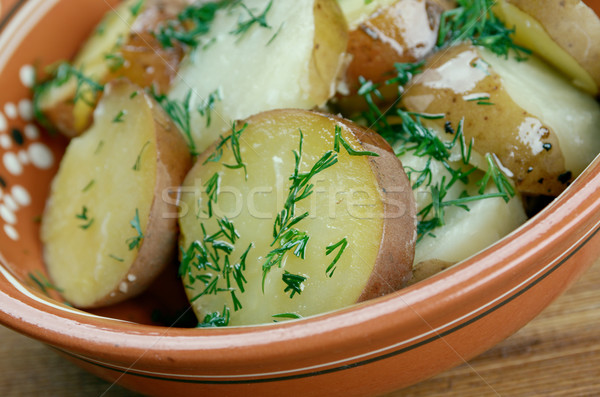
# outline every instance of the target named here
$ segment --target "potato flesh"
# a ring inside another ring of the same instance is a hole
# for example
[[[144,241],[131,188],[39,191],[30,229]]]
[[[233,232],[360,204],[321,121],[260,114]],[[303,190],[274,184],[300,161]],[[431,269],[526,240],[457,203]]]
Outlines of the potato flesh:
[[[244,181],[244,171],[227,169],[220,163],[210,162],[202,166],[198,162],[184,181],[184,191],[205,191],[204,183],[217,171],[221,177],[221,186],[214,218],[197,220],[197,196],[190,194],[183,194],[184,208],[189,212],[180,219],[182,234],[181,244],[186,249],[193,240],[203,238],[200,222],[204,224],[209,235],[219,230],[214,219],[226,214],[240,235],[231,257],[231,264],[236,263],[249,244],[254,244],[248,255],[244,275],[248,282],[244,293],[236,292],[244,308],[236,311],[229,293],[224,292],[213,295],[206,295],[194,300],[206,287],[200,280],[192,284],[184,277],[186,292],[200,321],[207,314],[217,311],[222,312],[225,304],[231,309],[231,326],[273,322],[275,314],[292,312],[304,316],[330,311],[355,303],[361,294],[371,273],[379,250],[383,223],[381,215],[383,206],[369,161],[366,157],[351,157],[342,149],[337,164],[316,175],[310,182],[315,184],[313,195],[297,203],[296,215],[308,211],[310,215],[296,226],[310,236],[305,259],[301,259],[288,252],[281,268],[273,267],[265,278],[264,294],[261,287],[264,258],[272,249],[274,217],[283,209],[294,167],[293,151],[298,149],[300,128],[304,134],[304,150],[300,172],[306,172],[325,152],[333,149],[335,122],[323,116],[288,117],[266,118],[259,121],[255,118],[243,133],[240,146],[243,159],[248,168],[248,180]],[[338,242],[346,237],[349,244],[337,264],[337,269],[330,279],[325,270],[335,254],[325,256],[325,247]],[[281,277],[284,271],[307,276],[302,293],[291,298]],[[360,145],[349,130],[342,126],[344,138],[355,148],[359,149]],[[222,164],[235,164],[231,151],[225,151]],[[206,211],[206,194],[201,209]]]
[[[501,198],[487,198],[467,203],[468,211],[455,206],[450,206],[445,209],[444,225],[433,230],[431,235],[424,236],[416,245],[415,258],[415,266],[420,266],[423,262],[434,261],[441,261],[451,264],[464,260],[494,243],[524,223],[527,219],[520,196],[516,195],[507,203]],[[472,196],[478,195],[479,186],[475,182],[483,177],[483,172],[477,170],[470,178],[469,185],[458,181],[449,189],[443,201],[458,199],[465,190]],[[408,152],[400,156],[405,169],[412,169],[421,170],[427,168],[427,157],[420,157]],[[443,178],[448,182],[452,177],[440,162],[432,161],[429,166],[432,173],[432,178],[430,185],[440,184]],[[432,202],[430,187],[424,185],[414,190],[418,213]],[[483,193],[497,193],[497,188],[491,183]],[[411,183],[415,183],[418,174],[412,174]]]
[[[83,307],[90,306],[117,288],[126,275],[138,252],[137,248],[129,250],[128,240],[139,235],[130,223],[138,211],[142,233],[146,231],[152,201],[157,171],[156,142],[153,119],[149,104],[143,94],[130,99],[130,92],[124,92],[100,103],[95,112],[95,124],[84,134],[71,141],[61,163],[60,169],[53,182],[51,194],[43,218],[41,235],[44,246],[44,255],[52,281],[63,291],[63,297],[76,306]],[[87,218],[95,221],[86,229],[81,228],[89,221],[76,218],[77,214],[82,214],[83,207],[87,207]],[[121,112],[125,113],[122,117],[123,122],[114,122]]]
[[[370,16],[379,10],[385,8],[399,1],[397,0],[374,0],[366,3],[364,0],[337,0],[347,21],[350,30],[354,30]]]
[[[560,47],[549,35],[542,25],[532,16],[524,12],[514,5],[503,0],[497,2],[494,7],[493,11],[504,23],[507,27],[515,27],[514,42],[531,50],[557,68],[571,79],[573,84],[592,95],[598,94],[598,87],[588,72],[578,63],[576,59]]]
[[[285,107],[308,109],[323,104],[333,92],[335,84],[334,72],[329,82],[311,80],[311,67],[316,64],[313,58],[313,49],[320,45],[320,38],[315,36],[315,14],[314,5],[320,3],[337,7],[332,1],[300,0],[292,2],[273,1],[266,19],[271,29],[255,26],[241,36],[230,32],[237,27],[238,21],[248,19],[247,12],[241,7],[218,11],[205,42],[211,45],[201,45],[183,61],[179,75],[170,94],[170,98],[183,101],[191,89],[193,93],[190,108],[195,109],[206,104],[211,94],[219,98],[210,114],[210,126],[208,122],[208,112],[204,116],[196,111],[192,112],[192,131],[197,151],[201,152],[207,147],[222,133],[230,128],[233,120],[242,119],[261,111]],[[243,2],[249,8],[260,15],[266,8],[270,0],[252,0]],[[331,57],[333,52],[339,59],[346,46],[343,42],[339,49],[334,51],[326,45],[318,48],[324,56]],[[327,95],[314,95],[312,83],[325,84]],[[329,28],[335,30],[331,34],[335,34],[339,28],[335,23],[328,23]],[[328,75],[330,71],[322,70],[322,75]],[[321,26],[320,34],[326,34]]]
[[[554,70],[536,58],[532,57],[526,62],[519,62],[511,58],[507,59],[497,56],[483,49],[482,54],[486,62],[490,64],[495,72],[500,74],[504,88],[515,103],[529,113],[535,115],[556,133],[565,162],[565,167],[575,175],[579,175],[595,157],[600,151],[600,140],[598,133],[600,122],[600,106],[592,97],[574,88]]]

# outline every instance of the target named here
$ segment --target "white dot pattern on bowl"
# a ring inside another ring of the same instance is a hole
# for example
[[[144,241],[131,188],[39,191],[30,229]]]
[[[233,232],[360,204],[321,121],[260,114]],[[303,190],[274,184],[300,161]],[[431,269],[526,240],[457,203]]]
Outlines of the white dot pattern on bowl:
[[[17,176],[27,172],[26,168],[31,166],[43,170],[51,168],[55,162],[54,156],[49,147],[39,141],[41,135],[37,126],[32,123],[33,117],[33,105],[30,98],[24,98],[17,101],[0,104],[0,147],[2,151],[1,162],[6,173],[13,176]],[[0,173],[0,219],[4,222],[3,229],[4,233],[11,239],[16,241],[20,238],[17,228],[19,219],[18,214],[19,210],[32,204],[32,195],[24,186],[18,185],[6,186],[2,173]],[[20,82],[27,88],[33,87],[35,80],[35,68],[31,65],[24,65],[19,72]],[[16,130],[11,127],[12,123],[21,120],[25,125],[22,129]]]
[[[7,102],[4,107],[4,111],[6,115],[9,119],[14,119],[18,117],[18,111],[17,107],[14,103],[10,102]]]

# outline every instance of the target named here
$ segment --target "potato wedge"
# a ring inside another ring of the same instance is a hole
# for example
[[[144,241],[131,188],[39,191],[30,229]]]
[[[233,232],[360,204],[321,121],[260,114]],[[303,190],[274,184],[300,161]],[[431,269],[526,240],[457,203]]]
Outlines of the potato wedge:
[[[336,0],[301,0],[290,2],[266,0],[248,0],[217,12],[210,31],[204,38],[202,43],[182,64],[179,78],[169,96],[173,100],[183,103],[191,117],[191,136],[197,152],[201,152],[214,142],[220,135],[230,129],[234,120],[242,119],[261,111],[285,107],[310,109],[323,104],[335,91],[336,80],[347,44],[347,27]],[[265,15],[265,26],[251,22],[250,10],[256,17]]]
[[[35,99],[38,108],[52,125],[60,132],[69,137],[77,136],[87,129],[92,121],[93,111],[102,93],[103,84],[115,78],[125,77],[142,87],[154,86],[161,92],[167,91],[183,56],[182,46],[163,48],[152,33],[166,20],[173,19],[186,3],[186,0],[169,1],[165,0],[127,0],[105,16],[85,43],[71,64],[60,66],[54,78],[47,83]]]
[[[395,155],[381,137],[346,120],[329,115],[300,110],[273,110],[256,115],[238,123],[223,145],[214,145],[201,156],[186,178],[183,187],[180,218],[182,261],[180,272],[190,301],[201,322],[230,313],[230,325],[260,324],[291,317],[306,316],[329,311],[391,292],[403,287],[410,277],[416,231],[414,200],[406,175]],[[365,155],[357,155],[357,151],[370,151]]]
[[[437,40],[440,17],[443,8],[436,2],[432,0],[381,0],[367,3],[363,1],[341,1],[342,8],[348,18],[350,29],[347,53],[352,57],[345,75],[345,88],[341,90],[343,94],[355,95],[360,87],[359,77],[377,83],[381,83],[395,76],[395,63],[412,63],[424,59],[435,47]]]
[[[53,183],[42,221],[41,238],[44,245],[44,256],[49,273],[55,285],[62,290],[64,298],[76,307],[91,308],[115,303],[140,293],[175,255],[177,244],[177,210],[162,197],[168,188],[178,187],[191,165],[191,158],[186,144],[177,129],[159,106],[152,101],[144,91],[124,81],[116,81],[107,85],[104,95],[95,112],[95,121],[90,129],[70,142]]]
[[[597,135],[597,127],[600,123],[600,106],[593,98],[574,87],[557,72],[533,56],[523,63],[511,58],[498,57],[484,49],[464,44],[437,54],[428,61],[424,73],[417,75],[409,85],[403,97],[403,103],[408,110],[421,113],[443,114],[455,127],[463,117],[466,140],[474,139],[474,150],[483,156],[487,153],[495,153],[503,165],[510,171],[519,191],[530,194],[557,195],[589,164],[600,150],[600,140]],[[444,120],[426,121],[444,136]]]
[[[514,39],[516,43],[532,50],[538,55],[567,75],[574,85],[593,95],[597,95],[600,82],[600,49],[597,44],[600,40],[600,20],[594,11],[587,6],[582,0],[552,0],[548,1],[514,0],[501,0],[496,2],[493,11],[507,26],[516,28]]]

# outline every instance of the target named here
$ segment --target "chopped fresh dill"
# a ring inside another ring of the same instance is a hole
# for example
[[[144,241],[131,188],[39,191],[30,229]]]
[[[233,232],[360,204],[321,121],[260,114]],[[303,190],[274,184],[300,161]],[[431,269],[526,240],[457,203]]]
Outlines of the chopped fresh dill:
[[[80,225],[79,224],[79,228],[86,230],[90,227],[91,227],[94,222],[94,218],[89,218],[88,215],[88,208],[85,206],[82,207],[82,212],[79,214],[75,214],[75,218],[83,221],[86,222]]]
[[[133,166],[132,169],[135,171],[139,171],[141,168],[141,160],[143,153],[147,147],[149,144],[150,146],[150,141],[147,141],[143,146],[138,155],[136,161]]]
[[[458,7],[442,13],[438,35],[437,47],[442,47],[455,44],[462,41],[471,40],[474,45],[482,46],[500,56],[508,57],[509,53],[513,52],[517,60],[526,60],[531,51],[514,43],[513,39],[514,29],[508,29],[503,24],[494,14],[491,10],[496,0],[457,0]]]
[[[130,8],[131,14],[135,17],[136,15],[137,17],[140,12],[144,4],[145,0],[138,0],[137,3],[133,4]]]
[[[208,197],[208,216],[211,217],[213,216],[213,203],[216,204],[218,200],[219,189],[220,185],[220,177],[219,173],[215,172],[212,176],[204,185],[206,189],[206,193]]]
[[[168,115],[184,134],[188,142],[188,146],[191,153],[194,156],[198,155],[193,137],[192,137],[190,117],[190,105],[192,90],[189,90],[184,100],[183,101],[171,100],[166,95],[157,93],[152,86],[151,92],[150,92],[154,99],[158,102]]]
[[[299,314],[290,312],[285,312],[287,313],[281,313],[275,314],[270,317],[273,317],[275,319],[300,319],[303,317]]]
[[[479,194],[483,194],[487,185],[489,180],[491,179],[506,203],[515,195],[515,190],[509,179],[500,169],[498,165],[498,159],[494,155],[487,153],[485,157],[488,165],[488,168],[484,176],[477,184],[480,187]]]
[[[59,64],[55,72],[53,80],[49,81],[50,85],[61,86],[67,83],[72,78],[76,78],[76,91],[73,99],[73,103],[77,103],[80,99],[89,106],[93,106],[100,93],[104,91],[104,86],[88,76],[86,76],[82,70],[76,68],[67,62],[64,62]]]
[[[129,98],[132,99],[136,97],[138,97],[136,96],[140,93],[138,91],[134,91],[134,93],[133,91]]]
[[[284,271],[284,274],[282,275],[282,279],[286,286],[284,290],[284,293],[290,292],[290,299],[293,298],[296,293],[301,294],[304,288],[304,281],[306,281],[307,277],[299,274],[294,274],[287,272],[289,271]]]
[[[277,30],[269,40],[266,45],[267,46],[268,46],[277,38],[285,24],[285,20],[279,27]]]
[[[289,178],[292,182],[288,190],[288,195],[284,207],[276,217],[273,228],[273,241],[271,247],[278,243],[278,247],[275,248],[266,255],[262,268],[263,272],[263,277],[262,284],[264,293],[264,284],[268,273],[273,266],[280,266],[286,253],[293,249],[294,255],[303,259],[305,255],[305,251],[309,240],[308,234],[293,227],[308,216],[308,212],[296,216],[296,204],[300,201],[310,196],[313,192],[314,185],[310,183],[311,179],[317,174],[336,164],[338,160],[337,155],[334,151],[327,151],[312,167],[309,172],[300,172],[300,166],[302,158],[304,137],[303,132],[299,130],[300,135],[299,146],[298,150],[293,151],[295,162],[294,172]]]
[[[121,123],[125,121],[124,118],[127,114],[127,112],[126,110],[122,110],[113,118],[112,122],[115,123]]]
[[[99,154],[102,149],[104,145],[104,141],[102,140],[100,140],[94,152],[95,155]]]
[[[113,259],[119,262],[124,262],[124,259],[116,256],[112,254],[109,254],[108,256]]]
[[[35,274],[31,273],[28,273],[29,278],[34,282],[45,295],[49,296],[49,290],[53,290],[61,293],[64,291],[54,285],[47,279],[45,275],[38,270]]]
[[[246,33],[250,30],[250,28],[256,24],[262,28],[271,29],[272,27],[267,23],[266,19],[267,15],[273,4],[273,0],[270,0],[263,12],[257,16],[242,2],[239,3],[244,9],[248,14],[249,18],[245,20],[239,20],[235,29],[230,32],[231,34],[240,36],[240,38]]]
[[[217,11],[222,8],[230,6],[231,1],[221,1],[211,2],[200,2],[190,5],[185,8],[178,14],[177,19],[169,21],[161,26],[158,31],[153,33],[163,48],[169,48],[178,45],[183,45],[195,48],[200,44],[201,37],[209,33]]]
[[[378,153],[367,151],[357,151],[343,138],[342,133],[342,128],[338,125],[335,126],[335,131],[334,148],[335,152],[340,153],[340,143],[346,149],[347,153],[351,156],[368,156],[379,157]]]
[[[215,312],[205,315],[203,321],[199,323],[197,327],[200,328],[225,327],[229,325],[230,319],[230,309],[225,305],[222,312],[215,311]]]
[[[245,177],[247,181],[247,169],[245,164],[242,159],[240,145],[240,137],[247,127],[247,123],[243,125],[241,129],[237,130],[235,121],[232,125],[232,133],[224,138],[222,136],[213,153],[205,160],[204,164],[211,162],[217,162],[221,160],[223,153],[223,149],[229,145],[234,156],[236,164],[222,164],[226,167],[232,169],[238,169],[243,168],[245,173]]]
[[[136,207],[135,216],[130,222],[131,227],[137,232],[137,236],[129,238],[126,242],[127,242],[129,250],[133,250],[137,248],[139,249],[141,242],[144,237],[141,227],[139,216],[139,211]]]
[[[232,244],[235,244],[236,240],[240,237],[232,222],[226,217],[224,217],[218,220],[218,224],[223,234],[223,236],[227,238]]]
[[[95,180],[93,178],[82,190],[82,192],[86,192],[91,189],[94,185],[95,184]]]
[[[107,54],[104,56],[108,63],[110,71],[114,73],[115,72],[122,68],[125,64],[125,60],[123,56],[120,54],[117,53],[113,54]]]
[[[334,251],[339,248],[339,249],[335,257],[329,266],[327,267],[326,272],[327,276],[331,278],[336,270],[336,265],[346,248],[347,248],[348,244],[347,238],[343,238],[343,239],[336,243],[326,247],[326,256],[328,256]]]
[[[207,97],[198,107],[198,111],[202,117],[206,117],[206,127],[209,127],[211,123],[211,113],[215,106],[217,101],[222,101],[221,92],[220,88],[216,90],[210,93]]]

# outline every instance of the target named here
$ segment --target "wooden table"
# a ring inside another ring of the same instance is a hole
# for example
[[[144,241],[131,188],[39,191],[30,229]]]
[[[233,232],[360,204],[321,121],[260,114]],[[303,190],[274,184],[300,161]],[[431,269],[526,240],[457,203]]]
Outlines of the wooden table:
[[[465,364],[422,383],[392,394],[388,397],[416,396],[547,396],[600,395],[600,262],[537,318],[519,332],[489,351]],[[37,395],[52,396],[135,396],[135,394],[89,375],[39,343],[0,327],[0,396],[4,397]]]

